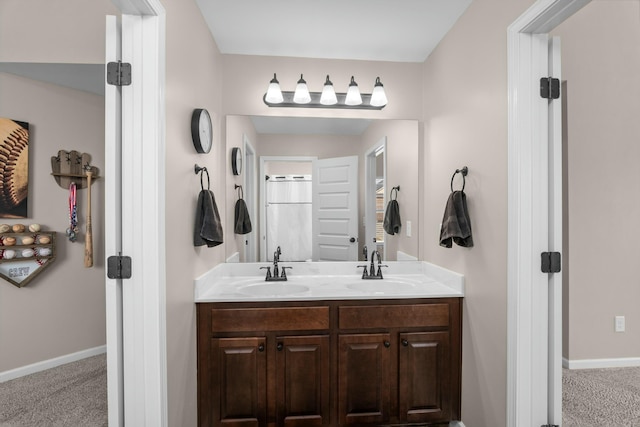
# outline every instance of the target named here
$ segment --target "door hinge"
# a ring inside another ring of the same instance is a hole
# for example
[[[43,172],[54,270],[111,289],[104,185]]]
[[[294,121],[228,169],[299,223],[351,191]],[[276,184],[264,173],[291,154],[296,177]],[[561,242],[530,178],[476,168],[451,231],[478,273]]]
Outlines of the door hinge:
[[[120,61],[115,62],[109,62],[107,65],[107,83],[111,85],[120,86],[126,86],[131,84],[131,63],[123,63]]]
[[[560,83],[559,79],[550,77],[544,77],[540,79],[540,96],[545,99],[556,99],[560,98]]]
[[[541,269],[543,273],[557,273],[561,271],[561,256],[560,252],[541,252]]]
[[[107,274],[108,278],[113,279],[127,279],[131,278],[132,274],[132,262],[131,257],[127,256],[117,255],[119,256],[110,256],[107,261]]]

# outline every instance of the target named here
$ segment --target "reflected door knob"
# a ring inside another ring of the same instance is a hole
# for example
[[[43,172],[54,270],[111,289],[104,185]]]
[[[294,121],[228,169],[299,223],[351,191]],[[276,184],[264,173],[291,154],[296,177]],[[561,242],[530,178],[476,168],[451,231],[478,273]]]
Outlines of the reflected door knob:
[[[354,237],[352,237],[348,240],[352,243],[356,242],[356,238]]]

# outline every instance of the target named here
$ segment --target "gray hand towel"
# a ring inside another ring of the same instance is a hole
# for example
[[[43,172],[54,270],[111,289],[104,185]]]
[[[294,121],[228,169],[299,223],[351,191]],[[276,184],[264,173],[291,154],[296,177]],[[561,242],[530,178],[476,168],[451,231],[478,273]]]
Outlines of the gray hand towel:
[[[238,199],[235,205],[235,228],[234,230],[236,234],[246,234],[252,232],[252,226],[247,206],[243,199]]]
[[[401,221],[398,201],[394,199],[388,203],[383,223],[383,228],[387,234],[393,235],[399,232],[401,225]]]
[[[210,190],[202,190],[199,194],[196,211],[196,218],[194,232],[194,246],[202,246],[206,244],[209,247],[214,247],[223,243],[223,232],[220,218],[214,195]]]
[[[450,195],[447,201],[443,218],[440,236],[440,246],[451,248],[454,241],[458,246],[468,247],[473,247],[473,243],[470,220],[468,212],[465,193],[462,191],[453,191]]]

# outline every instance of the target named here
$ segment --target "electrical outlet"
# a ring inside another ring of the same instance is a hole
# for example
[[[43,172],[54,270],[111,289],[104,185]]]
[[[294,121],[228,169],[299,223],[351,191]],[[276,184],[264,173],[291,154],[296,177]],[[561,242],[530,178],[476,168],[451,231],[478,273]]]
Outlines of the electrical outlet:
[[[615,332],[624,332],[625,330],[625,317],[623,316],[615,316]]]
[[[405,227],[406,233],[406,237],[411,237],[412,233],[412,225],[411,221],[406,221]]]

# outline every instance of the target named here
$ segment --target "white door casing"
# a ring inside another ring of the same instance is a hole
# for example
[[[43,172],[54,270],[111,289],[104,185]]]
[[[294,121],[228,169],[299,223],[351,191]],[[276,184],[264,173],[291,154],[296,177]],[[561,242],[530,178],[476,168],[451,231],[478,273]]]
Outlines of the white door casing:
[[[165,187],[164,183],[165,147],[165,11],[158,0],[112,0],[122,13],[122,61],[132,65],[132,84],[121,88],[122,104],[121,121],[122,125],[121,174],[121,216],[122,254],[133,259],[132,277],[124,281],[122,287],[122,393],[119,397],[121,415],[110,412],[110,425],[149,426],[167,426],[165,267]],[[117,205],[117,187],[114,183],[107,191],[107,208],[112,209]],[[108,152],[106,170],[117,171],[118,154]],[[118,316],[107,313],[108,328],[117,328]],[[108,358],[108,382],[112,384],[114,372],[113,358]],[[115,239],[105,250],[105,256],[116,255]],[[109,218],[105,235],[118,232],[112,228],[117,221]],[[109,393],[109,406],[114,405],[115,393]],[[119,215],[115,210],[108,215]],[[114,350],[108,346],[108,353]]]
[[[561,235],[561,230],[549,227],[555,224],[555,217],[550,217],[551,208],[558,209],[556,198],[561,196],[561,181],[554,172],[556,166],[555,145],[551,150],[554,157],[550,157],[550,103],[539,96],[540,77],[549,77],[549,53],[548,32],[589,2],[589,0],[538,0],[508,28],[508,145],[509,151],[508,186],[508,314],[507,383],[507,426],[538,427],[553,421],[558,425],[561,421],[556,418],[561,404],[555,385],[561,372],[550,370],[549,348],[558,345],[561,332],[561,320],[557,319],[555,291],[553,295],[552,318],[549,311],[550,303],[549,286],[554,283],[540,269],[540,253],[553,250],[554,243]]]
[[[257,204],[256,189],[257,182],[256,179],[256,169],[255,150],[247,136],[243,134],[243,188],[244,198],[249,212],[249,216],[252,222],[252,231],[244,236],[245,244],[243,248],[245,262],[257,262],[257,238],[258,233],[256,220],[256,208]]]
[[[313,261],[356,261],[358,254],[358,156],[353,156],[339,158],[321,159],[314,162],[313,171],[313,216],[312,220],[313,256]]]
[[[549,330],[548,339],[548,418],[550,424],[562,425],[562,275],[562,271],[549,275],[548,314]],[[550,252],[562,252],[563,231],[562,226],[562,163],[562,102],[560,98],[549,102],[548,116],[549,164],[549,230],[548,243]],[[553,37],[549,42],[549,75],[562,81],[561,66],[561,45],[559,37]]]
[[[105,83],[105,230],[105,254],[118,254],[122,251],[121,181],[121,88]],[[107,377],[108,387],[108,423],[112,426],[124,426],[123,354],[122,343],[122,279],[109,279],[107,276],[105,286],[106,312],[106,336],[108,373]],[[106,16],[106,29],[105,64],[121,60],[121,31],[120,24],[115,16]]]
[[[365,237],[365,241],[362,245],[367,247],[369,253],[374,250],[380,245],[375,243],[377,218],[376,211],[376,198],[377,158],[376,154],[382,149],[384,153],[383,173],[384,177],[383,189],[388,193],[386,185],[386,161],[387,157],[386,144],[387,138],[385,136],[374,146],[369,149],[365,154],[365,181],[364,190],[365,192],[364,203],[365,215],[364,213]],[[384,249],[386,243],[382,243],[383,247],[382,253],[387,257],[388,255]],[[386,207],[387,201],[386,194],[382,205]]]

